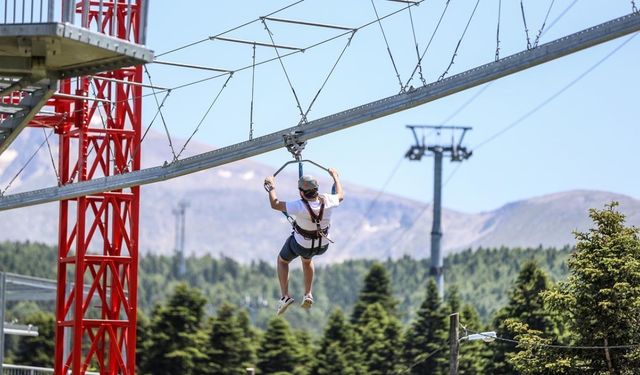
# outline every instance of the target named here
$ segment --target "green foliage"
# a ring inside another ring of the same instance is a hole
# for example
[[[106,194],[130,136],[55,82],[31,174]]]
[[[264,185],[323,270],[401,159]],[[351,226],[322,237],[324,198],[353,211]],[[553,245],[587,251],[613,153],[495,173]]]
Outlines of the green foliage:
[[[197,289],[190,288],[184,284],[178,284],[165,306],[158,306],[153,313],[149,346],[146,360],[141,367],[145,373],[157,375],[181,374],[190,375],[200,374],[204,366],[207,357],[205,353],[204,348],[207,338],[201,326],[204,312],[205,299]]]
[[[427,284],[426,292],[426,296],[418,312],[416,319],[405,334],[403,349],[403,356],[411,374],[430,374],[437,375],[445,373],[446,367],[447,331],[446,319],[447,315],[442,306],[435,282],[431,278]]]
[[[396,318],[392,315],[388,313],[384,306],[380,303],[376,302],[367,306],[358,323],[357,329],[358,333],[361,338],[362,352],[362,360],[367,374],[378,375],[384,375],[394,373],[401,369],[399,361],[401,344],[401,335],[402,327]]]
[[[21,337],[18,343],[18,348],[15,354],[15,362],[19,364],[28,364],[33,366],[48,367],[53,367],[54,346],[55,324],[55,319],[52,314],[39,311],[28,315],[24,320],[24,324],[31,324],[38,327],[38,337]]]
[[[242,375],[246,373],[244,365],[248,358],[252,358],[252,349],[236,315],[236,308],[228,304],[223,304],[218,310],[217,316],[212,322],[209,335],[209,343],[207,352],[209,373],[223,375]]]
[[[513,287],[509,293],[509,303],[494,316],[493,326],[499,337],[514,340],[516,334],[509,329],[508,321],[513,320],[524,324],[532,329],[542,332],[549,337],[558,337],[560,333],[559,325],[557,317],[545,309],[542,293],[549,289],[551,284],[545,272],[539,268],[535,261],[527,261],[523,266]],[[495,375],[517,373],[516,368],[509,363],[509,356],[517,350],[513,343],[504,341],[498,341],[492,344],[492,358],[488,365],[488,370]]]
[[[545,299],[551,310],[560,314],[566,319],[573,344],[585,346],[601,346],[606,348],[595,350],[583,350],[567,355],[557,355],[548,361],[553,364],[560,364],[568,361],[579,364],[586,372],[597,374],[605,373],[634,374],[640,366],[640,359],[636,350],[622,348],[614,349],[607,347],[621,345],[638,344],[640,334],[640,229],[625,226],[625,216],[615,209],[618,204],[613,202],[602,210],[590,209],[590,216],[596,226],[587,232],[576,232],[576,250],[569,260],[569,277],[552,290],[545,293]],[[519,369],[526,373],[533,365],[525,362],[520,365]],[[525,353],[531,349],[524,349]]]
[[[258,359],[257,368],[261,374],[289,373],[293,373],[305,364],[301,363],[301,354],[298,348],[297,342],[293,335],[287,322],[281,317],[274,317],[269,323],[258,352]]]
[[[525,260],[534,259],[555,279],[563,277],[567,271],[565,261],[569,254],[569,249],[512,249],[503,248],[470,250],[445,257],[445,284],[458,284],[461,300],[474,306],[483,322],[487,322],[496,309],[507,304],[507,292]],[[187,273],[186,281],[190,286],[200,289],[210,305],[208,311],[213,312],[225,302],[244,307],[248,297],[251,301],[266,301],[270,304],[253,304],[251,308],[258,328],[264,329],[273,313],[274,305],[279,297],[279,289],[273,266],[263,260],[242,265],[228,258],[215,258],[209,255],[186,258]],[[294,328],[303,328],[320,335],[333,307],[340,306],[346,311],[351,311],[359,296],[352,291],[363,289],[365,276],[374,262],[370,260],[351,260],[341,263],[318,267],[314,287],[315,305],[309,312],[298,309],[288,309],[287,320]],[[416,260],[406,256],[400,259],[384,261],[383,266],[389,277],[392,294],[399,302],[396,309],[402,312],[401,318],[404,323],[412,321],[424,297],[423,287],[427,279],[428,259]],[[167,299],[167,291],[173,290],[179,282],[172,274],[172,266],[175,262],[172,256],[146,254],[139,259],[138,308],[151,316],[157,302]],[[0,244],[0,266],[9,272],[55,279],[57,249],[41,244],[5,242]],[[302,278],[300,270],[294,265],[291,277],[291,291],[302,291]]]
[[[388,272],[382,264],[378,263],[374,263],[371,267],[365,279],[364,286],[360,292],[358,300],[354,307],[351,319],[351,323],[358,323],[361,317],[369,306],[378,302],[388,314],[395,315],[397,303],[392,294]]]
[[[318,350],[315,355],[316,359],[311,370],[311,375],[324,375],[337,374],[352,375],[364,373],[365,370],[361,363],[360,353],[361,345],[358,345],[360,340],[349,323],[345,320],[345,316],[340,309],[335,309],[329,318],[325,330],[324,335],[320,343]]]

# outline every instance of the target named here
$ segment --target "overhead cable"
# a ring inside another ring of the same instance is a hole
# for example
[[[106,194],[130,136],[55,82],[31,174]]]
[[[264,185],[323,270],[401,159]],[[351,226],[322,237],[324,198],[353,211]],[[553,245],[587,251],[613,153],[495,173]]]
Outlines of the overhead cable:
[[[634,33],[625,40],[601,59],[559,90],[522,116],[480,143],[472,149],[475,151],[492,141],[511,129],[518,125],[543,108],[554,100],[585,77],[617,52],[639,34]]]
[[[410,4],[407,4],[407,7],[409,15],[412,32],[412,34],[414,42],[416,54],[418,62],[417,65],[418,67],[419,77],[423,85],[427,85],[427,82],[423,75],[422,67],[421,62],[419,47],[415,31],[415,29],[412,12],[411,9]],[[402,87],[406,89],[406,85]]]
[[[479,4],[480,0],[477,0],[477,1],[469,19],[462,34],[460,39],[457,44],[452,56],[451,60],[448,66],[444,72],[438,79],[438,81],[442,80],[448,73],[450,68],[451,68],[454,63],[457,53],[470,24],[475,14]]]
[[[531,49],[531,44],[529,34],[524,7],[523,0],[520,0],[520,5],[522,17],[523,22],[526,36],[527,48],[527,50]]]
[[[169,144],[170,149],[172,153],[173,161],[177,159],[176,153],[173,145],[171,136],[162,111],[162,107],[161,107],[157,97],[156,90],[152,89],[153,96],[164,128]],[[152,79],[150,74],[145,64],[144,70],[148,78],[152,86],[153,84]]]
[[[392,53],[380,18],[377,9],[375,5],[374,0],[370,0],[372,6],[383,37],[389,56],[398,80],[400,86],[401,92],[404,91],[404,87]],[[411,4],[407,4],[407,9],[410,9]]]
[[[436,34],[445,15],[451,0],[446,0],[445,6],[441,15],[431,36],[427,45],[420,56],[416,65],[414,68],[412,73],[407,81],[404,86],[405,90],[408,88],[410,83],[418,69],[428,50]]]
[[[533,46],[535,48],[537,47],[541,36],[543,32],[548,18],[555,1],[556,0],[551,0],[550,4],[548,9],[544,20],[541,27],[538,32]]]
[[[616,345],[605,346],[591,345],[570,345],[552,344],[532,343],[531,346],[544,348],[557,349],[580,350],[593,350],[616,349],[632,349],[640,347],[640,343],[638,344]],[[467,331],[481,336],[485,336],[488,338],[511,343],[517,344],[521,344],[522,341],[501,337],[499,336],[487,335],[480,332],[476,332],[472,330],[465,330]]]
[[[275,51],[279,62],[281,66],[287,81],[295,99],[301,118],[299,124],[300,125],[306,123],[307,121],[305,114],[302,108],[301,103],[296,92],[279,52],[278,48],[275,44],[274,37],[273,39],[273,34],[269,28],[265,19],[264,18],[261,20],[263,24],[265,29],[269,36],[273,45],[274,51]]]
[[[500,26],[501,16],[502,0],[499,0],[498,5],[498,15],[497,22],[496,37],[496,41],[495,60],[493,61],[498,61],[500,57],[499,53],[500,49]]]
[[[260,17],[253,20],[244,23],[212,36],[209,36],[200,40],[186,44],[182,46],[173,49],[156,55],[156,58],[165,55],[196,45],[215,38],[228,33],[247,26],[261,20]],[[273,15],[285,10],[298,4],[303,2],[305,0],[300,0],[286,6],[276,10],[266,15],[266,17]]]
[[[233,76],[233,74],[230,74],[213,100],[194,130],[188,138],[184,144],[180,151],[174,159],[176,162],[185,150],[187,146],[197,132],[204,121],[208,115],[212,108],[218,100],[224,90],[227,86],[230,80]]]

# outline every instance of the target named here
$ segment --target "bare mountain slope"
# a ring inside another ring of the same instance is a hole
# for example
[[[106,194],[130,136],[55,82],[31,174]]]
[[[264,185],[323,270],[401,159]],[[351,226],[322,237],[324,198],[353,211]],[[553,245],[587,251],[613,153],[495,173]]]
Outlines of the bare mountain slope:
[[[272,260],[291,229],[284,217],[269,208],[262,184],[263,177],[274,172],[272,168],[250,160],[245,160],[217,168],[142,188],[141,251],[168,254],[174,249],[174,217],[171,211],[181,199],[188,200],[186,245],[188,253],[223,255],[245,262],[254,259]],[[588,208],[599,207],[612,200],[618,200],[630,223],[640,226],[640,201],[631,197],[605,192],[576,190],[510,203],[494,211],[472,214],[443,209],[444,248],[446,252],[481,246],[562,246],[573,242],[571,231],[575,229],[586,230],[589,224]],[[378,193],[346,182],[347,199],[336,214],[332,233],[337,242],[322,260],[330,262],[362,257],[382,259],[410,254],[415,257],[427,257],[432,210],[423,203],[392,195],[382,195],[366,221],[362,216]],[[58,204],[40,206],[0,213],[4,229],[0,231],[0,240],[28,240],[57,244]],[[0,189],[4,189],[7,183],[25,163],[43,139],[41,130],[28,130],[17,139],[15,147],[0,158]],[[46,145],[13,184],[8,193],[55,184],[55,177]],[[143,150],[143,166],[162,165],[169,151],[165,135],[150,133]],[[278,191],[282,198],[295,198],[296,169],[292,167],[278,178]],[[190,144],[189,153],[200,153],[211,148],[201,144]],[[328,189],[329,181],[325,178],[320,184]],[[413,221],[422,212],[419,220],[414,226]]]

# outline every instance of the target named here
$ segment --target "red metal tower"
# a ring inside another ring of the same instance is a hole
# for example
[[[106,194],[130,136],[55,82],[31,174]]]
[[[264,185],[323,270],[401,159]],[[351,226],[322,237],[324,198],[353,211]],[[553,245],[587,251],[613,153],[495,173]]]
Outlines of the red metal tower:
[[[56,314],[55,374],[82,374],[88,371],[98,371],[102,374],[135,374],[138,245],[139,186],[125,190],[112,191],[60,202],[59,230],[58,283]],[[55,108],[55,112],[67,114],[56,123],[60,141],[59,162],[60,184],[67,184],[140,169],[141,115],[141,92],[142,70],[138,66],[60,81],[59,92],[67,95],[55,96],[47,104]],[[71,11],[81,15],[83,27],[136,43],[141,43],[144,31],[143,3],[148,0],[76,1]],[[84,290],[83,285],[90,285],[89,290]],[[74,98],[69,95],[92,98]],[[66,349],[65,342],[71,342]]]

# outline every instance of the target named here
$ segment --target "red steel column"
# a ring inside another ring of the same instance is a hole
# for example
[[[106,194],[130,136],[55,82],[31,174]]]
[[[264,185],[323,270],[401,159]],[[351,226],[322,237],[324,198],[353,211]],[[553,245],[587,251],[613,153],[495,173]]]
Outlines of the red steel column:
[[[87,371],[97,371],[103,374],[134,374],[136,333],[139,201],[139,187],[124,190],[112,191],[60,202],[58,266],[58,284],[56,308],[56,329],[55,374],[83,374]],[[61,184],[65,184],[118,174],[140,169],[141,114],[141,87],[125,82],[142,82],[142,71],[140,67],[132,67],[60,82],[60,92],[102,99],[94,100],[54,98],[49,104],[55,107],[57,113],[66,113],[56,128],[60,136],[59,169]],[[83,26],[123,39],[138,41],[142,0],[93,1],[76,1],[76,14],[83,14],[83,4],[89,4],[88,24]],[[65,351],[65,341],[71,339],[70,350]],[[97,14],[102,3],[102,14]],[[107,81],[99,77],[116,79]]]

